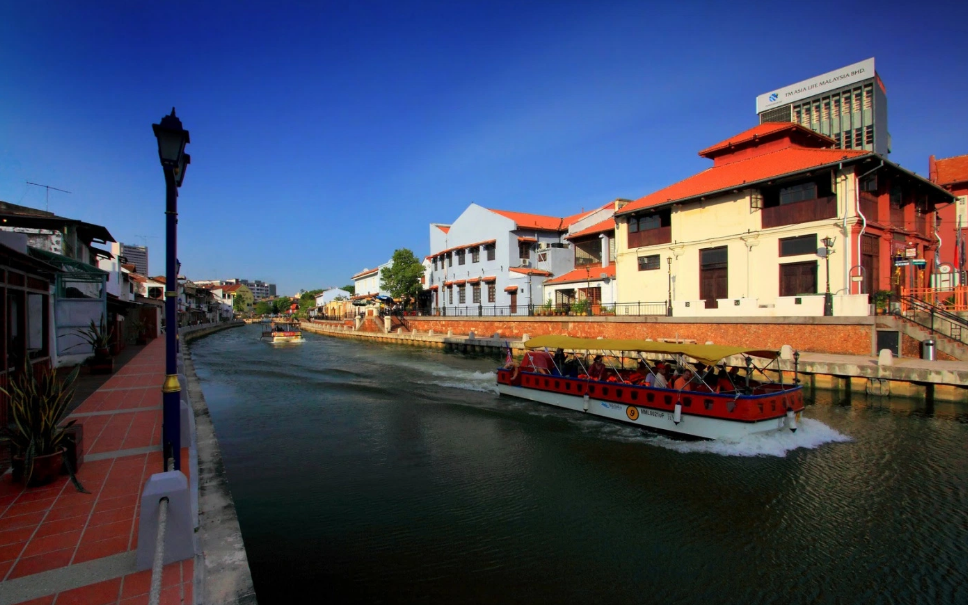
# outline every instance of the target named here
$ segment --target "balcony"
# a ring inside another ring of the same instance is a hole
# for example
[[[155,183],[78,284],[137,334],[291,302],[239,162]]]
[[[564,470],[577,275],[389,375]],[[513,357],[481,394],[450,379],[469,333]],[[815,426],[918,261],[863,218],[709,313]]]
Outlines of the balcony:
[[[837,216],[837,204],[835,196],[829,196],[761,209],[763,229],[834,218]]]
[[[672,243],[671,232],[671,226],[666,226],[653,229],[649,229],[628,234],[628,248],[634,248],[658,245]]]
[[[877,197],[870,193],[866,192],[860,192],[859,196],[860,202],[860,209],[865,218],[868,223],[878,223],[878,202]]]

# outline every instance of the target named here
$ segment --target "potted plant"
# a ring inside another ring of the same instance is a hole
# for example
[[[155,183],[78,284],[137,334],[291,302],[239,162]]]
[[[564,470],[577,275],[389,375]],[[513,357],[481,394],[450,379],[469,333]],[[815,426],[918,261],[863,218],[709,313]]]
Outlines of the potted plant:
[[[89,327],[78,329],[78,336],[93,349],[94,355],[89,364],[92,373],[113,373],[113,359],[110,354],[110,350],[113,334],[113,328],[108,328],[102,314],[99,324],[91,320]]]
[[[14,479],[23,481],[28,487],[47,484],[54,480],[65,466],[77,490],[87,493],[77,479],[66,455],[67,430],[77,422],[72,420],[61,426],[61,422],[66,415],[74,395],[74,382],[81,366],[76,366],[62,382],[51,369],[40,376],[35,375],[31,364],[27,362],[22,370],[14,374],[6,388],[0,387],[0,391],[7,396],[13,427],[5,430],[12,447],[12,461]]]
[[[886,314],[888,306],[893,293],[889,290],[881,290],[874,293],[872,297],[875,307],[876,314]]]

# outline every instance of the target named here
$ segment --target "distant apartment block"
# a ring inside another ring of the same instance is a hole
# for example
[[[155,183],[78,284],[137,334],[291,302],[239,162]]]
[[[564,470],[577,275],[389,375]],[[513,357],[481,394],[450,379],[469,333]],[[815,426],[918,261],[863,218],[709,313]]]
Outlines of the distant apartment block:
[[[249,281],[248,279],[234,278],[223,280],[195,280],[195,283],[201,285],[214,285],[218,286],[225,285],[245,285],[252,294],[255,301],[271,298],[275,298],[277,294],[277,289],[276,284],[267,283],[260,280]]]
[[[145,246],[137,246],[121,243],[120,246],[120,252],[123,257],[120,264],[131,264],[135,265],[135,272],[144,275],[148,275],[148,248]]]

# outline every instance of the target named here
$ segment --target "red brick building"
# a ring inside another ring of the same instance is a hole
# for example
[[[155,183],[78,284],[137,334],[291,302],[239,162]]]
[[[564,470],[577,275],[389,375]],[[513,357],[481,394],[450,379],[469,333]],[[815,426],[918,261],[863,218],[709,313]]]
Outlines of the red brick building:
[[[966,270],[963,257],[956,249],[957,235],[960,218],[961,236],[963,241],[968,235],[968,155],[964,155],[938,160],[932,155],[929,159],[929,179],[955,196],[956,200],[951,203],[939,204],[937,210],[939,221],[937,232],[941,239],[940,255],[942,263],[951,264],[953,271]]]

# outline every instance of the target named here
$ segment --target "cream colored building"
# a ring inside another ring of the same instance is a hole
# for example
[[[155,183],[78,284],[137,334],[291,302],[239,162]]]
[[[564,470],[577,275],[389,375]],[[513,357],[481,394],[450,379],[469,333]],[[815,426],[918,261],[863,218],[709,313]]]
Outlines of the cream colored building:
[[[868,315],[870,293],[923,279],[928,266],[897,263],[900,251],[907,260],[931,259],[935,203],[946,201],[951,195],[872,152],[835,149],[833,140],[795,124],[772,123],[760,125],[700,152],[715,163],[710,169],[627,204],[616,212],[616,278],[619,302],[666,301],[675,316],[804,316],[824,314],[824,296],[828,278],[834,315]],[[824,239],[831,243],[828,275]]]

